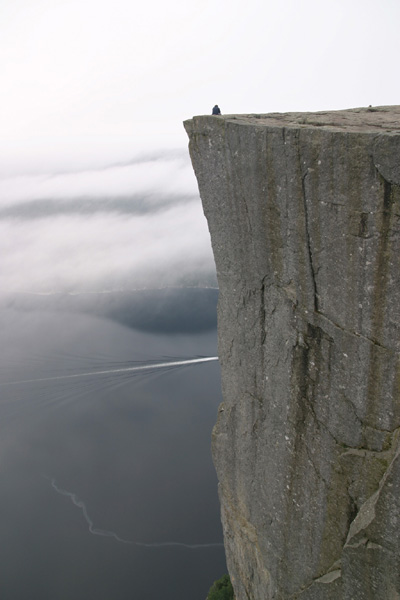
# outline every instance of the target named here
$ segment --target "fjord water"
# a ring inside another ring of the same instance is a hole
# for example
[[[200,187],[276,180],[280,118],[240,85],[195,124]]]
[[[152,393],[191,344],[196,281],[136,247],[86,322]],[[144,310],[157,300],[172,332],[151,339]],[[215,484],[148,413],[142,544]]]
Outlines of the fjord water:
[[[0,216],[1,243],[0,272],[3,282],[0,306],[1,361],[0,368],[0,502],[1,562],[0,599],[82,600],[179,599],[204,600],[211,583],[226,571],[217,494],[217,483],[210,452],[211,433],[220,400],[219,361],[137,371],[120,371],[125,368],[216,356],[216,290],[209,286],[215,279],[206,226],[198,223],[199,198],[156,194],[138,203],[138,196],[115,203],[93,196],[90,201],[68,200],[64,176],[62,202],[56,199],[55,177],[51,181],[53,197],[43,202],[14,191]],[[152,236],[152,229],[164,232],[164,246]]]
[[[75,599],[184,598],[190,589],[190,597],[203,600],[208,587],[225,570],[223,547],[209,545],[221,542],[216,481],[210,455],[210,435],[219,399],[219,368],[216,362],[159,371],[110,374],[63,380],[67,374],[116,368],[153,360],[215,355],[215,331],[198,332],[190,335],[139,332],[106,319],[73,313],[24,312],[7,309],[1,313],[2,351],[0,422],[0,447],[2,459],[0,468],[1,562],[0,598],[12,600],[28,598]],[[75,495],[75,504],[72,498],[56,489]],[[42,381],[23,382],[36,377]]]

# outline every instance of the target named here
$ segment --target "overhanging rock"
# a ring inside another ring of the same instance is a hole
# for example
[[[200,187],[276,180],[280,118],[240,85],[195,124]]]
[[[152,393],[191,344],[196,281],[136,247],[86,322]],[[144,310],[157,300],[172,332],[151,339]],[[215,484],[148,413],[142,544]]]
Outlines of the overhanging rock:
[[[220,288],[218,313],[219,347],[224,401],[213,434],[213,454],[218,476],[227,561],[237,600],[355,600],[400,598],[400,473],[399,445],[400,411],[400,106],[317,113],[193,117],[184,123],[190,139],[190,152],[209,226]]]

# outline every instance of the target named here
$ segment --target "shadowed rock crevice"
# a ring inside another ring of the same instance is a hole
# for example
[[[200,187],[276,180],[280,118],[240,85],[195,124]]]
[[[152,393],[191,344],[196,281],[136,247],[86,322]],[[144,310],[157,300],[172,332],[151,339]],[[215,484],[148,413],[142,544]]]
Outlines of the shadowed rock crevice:
[[[306,179],[308,174],[308,170],[301,178],[304,213],[305,235],[309,261],[309,266],[314,296],[314,311],[319,312],[318,292],[317,289],[316,273],[313,260],[313,246],[311,241],[308,206],[307,207],[306,186]],[[299,155],[299,162],[301,165],[301,160]]]
[[[210,232],[219,281],[218,332],[224,402],[213,433],[213,455],[218,477],[227,561],[237,600],[394,600],[400,598],[400,454],[400,106],[307,114],[235,115],[196,117],[184,123],[190,139],[190,151]]]

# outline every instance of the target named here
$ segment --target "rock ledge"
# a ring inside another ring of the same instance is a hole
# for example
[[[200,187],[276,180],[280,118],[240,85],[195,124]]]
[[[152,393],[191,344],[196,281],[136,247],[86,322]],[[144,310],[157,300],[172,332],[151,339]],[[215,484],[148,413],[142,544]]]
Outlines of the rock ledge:
[[[355,600],[400,598],[400,459],[399,455],[400,401],[400,106],[328,112],[252,115],[203,116],[184,122],[190,139],[190,151],[211,236],[219,283],[219,350],[224,400],[213,435],[213,454],[218,476],[227,561],[237,600]]]

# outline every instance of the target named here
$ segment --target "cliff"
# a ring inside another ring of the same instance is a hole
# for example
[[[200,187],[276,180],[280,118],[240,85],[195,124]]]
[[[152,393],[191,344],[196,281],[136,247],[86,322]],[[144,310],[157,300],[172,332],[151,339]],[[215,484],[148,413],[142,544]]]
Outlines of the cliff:
[[[223,402],[213,434],[213,455],[218,477],[227,560],[237,600],[359,600],[400,598],[400,361],[400,106],[331,112],[197,117],[185,122],[190,151],[211,236],[220,290],[218,312],[219,354],[222,371]]]

